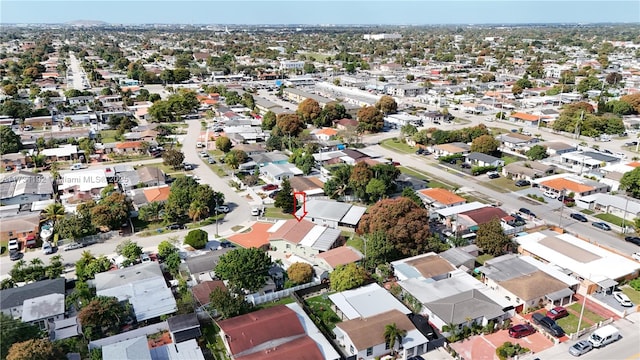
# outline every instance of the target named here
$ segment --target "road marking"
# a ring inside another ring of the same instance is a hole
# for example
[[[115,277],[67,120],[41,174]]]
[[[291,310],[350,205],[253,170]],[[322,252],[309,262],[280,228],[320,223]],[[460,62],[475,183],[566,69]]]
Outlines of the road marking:
[[[626,360],[635,360],[640,359],[640,353],[633,355],[632,356],[625,359]]]

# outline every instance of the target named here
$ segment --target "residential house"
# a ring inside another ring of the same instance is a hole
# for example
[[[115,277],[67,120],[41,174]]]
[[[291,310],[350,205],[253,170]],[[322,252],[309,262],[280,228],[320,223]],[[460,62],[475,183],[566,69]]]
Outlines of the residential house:
[[[20,153],[11,153],[9,154],[4,154],[0,160],[1,165],[3,169],[10,165],[11,169],[18,167],[25,168],[27,163],[27,158],[24,154]]]
[[[610,190],[607,184],[584,178],[569,174],[560,174],[534,180],[542,190],[550,190],[560,195],[564,191],[566,194],[573,193],[575,199],[585,196],[598,193],[606,193]]]
[[[253,157],[259,155],[267,155],[272,154],[266,150],[266,146],[261,143],[242,143],[234,146],[234,150],[240,150],[245,152],[249,157]],[[281,152],[276,152],[279,153]]]
[[[14,239],[18,240],[18,242],[22,244],[22,248],[29,246],[34,246],[38,235],[40,223],[40,213],[26,213],[26,214],[7,217],[3,217],[0,223],[0,241],[5,242]]]
[[[62,296],[64,306],[65,284],[65,279],[61,277],[53,279],[42,280],[26,284],[22,286],[0,290],[0,312],[15,319],[22,319],[25,314],[25,304],[28,304],[31,299],[53,295]],[[33,310],[33,304],[31,304],[29,309]],[[27,318],[35,316],[27,314]]]
[[[23,125],[30,125],[33,127],[38,127],[38,128],[47,126],[48,127],[52,126],[53,122],[53,118],[50,114],[49,116],[42,116],[25,118],[23,122]]]
[[[173,316],[167,319],[167,323],[169,327],[169,331],[173,342],[175,344],[190,340],[195,340],[202,336],[198,319],[195,313],[188,314],[184,314]]]
[[[503,176],[516,180],[521,179],[532,181],[535,179],[551,175],[555,173],[556,167],[553,165],[546,164],[538,161],[518,161],[520,162],[515,162],[505,165],[502,169]]]
[[[507,254],[487,261],[477,270],[482,276],[482,282],[490,288],[495,290],[515,307],[516,312],[521,313],[531,308],[537,308],[548,304],[553,307],[566,305],[573,302],[573,295],[578,287],[579,281],[565,274],[561,270],[537,260],[529,256],[520,256],[513,254]]]
[[[116,170],[117,178],[118,182],[122,191],[131,191],[137,187],[141,184],[138,172],[131,166],[127,168],[119,170]]]
[[[255,97],[255,105],[262,115],[266,114],[268,111],[272,111],[276,108],[280,108],[280,105],[279,105],[261,97]]]
[[[260,174],[270,183],[280,184],[283,180],[292,178],[292,177],[301,175],[304,173],[294,165],[289,163],[285,164],[274,164],[272,163],[267,165],[260,168]]]
[[[201,255],[193,256],[188,257],[185,261],[185,263],[193,281],[197,283],[205,281],[212,281],[215,277],[215,273],[214,271],[222,255],[231,250],[234,250],[231,248],[222,248],[207,252]]]
[[[97,296],[110,296],[118,298],[119,301],[127,301],[132,305],[133,311],[138,322],[151,319],[158,318],[163,315],[171,314],[177,311],[176,301],[170,288],[168,288],[158,262],[147,262],[120,269],[96,274],[94,282]]]
[[[461,213],[477,209],[488,207],[489,205],[482,203],[476,201],[476,202],[467,203],[443,208],[437,210],[431,214],[431,218],[436,218],[444,221],[450,224],[451,221],[455,220],[456,217]]]
[[[312,99],[316,100],[319,104],[322,109],[326,104],[336,101],[332,99],[306,92],[296,88],[283,88],[283,97],[296,103],[300,103],[307,99]]]
[[[582,208],[614,215],[625,220],[627,226],[632,227],[635,219],[635,218],[640,217],[640,202],[628,196],[622,195],[613,195],[600,193],[584,196],[576,199],[576,206]]]
[[[392,309],[382,313],[364,318],[356,318],[342,322],[337,324],[333,331],[336,335],[336,340],[341,347],[343,347],[345,353],[351,357],[358,359],[374,359],[390,354],[392,350],[397,351],[401,359],[407,359],[413,356],[427,353],[429,341],[425,335],[420,332],[405,313]],[[400,329],[406,331],[406,335],[402,339],[401,344],[396,343],[397,349],[391,349],[384,336],[385,327],[390,324],[394,324]]]
[[[283,165],[288,163],[289,157],[285,154],[279,151],[272,151],[274,152],[256,153],[250,155],[252,159],[258,166],[263,167],[272,164]]]
[[[65,294],[53,293],[51,294],[34,297],[24,300],[22,307],[22,315],[21,319],[23,323],[29,323],[37,326],[42,330],[48,330],[50,325],[55,321],[63,319],[65,314]]]
[[[413,84],[394,84],[386,87],[386,91],[388,95],[394,96],[407,97],[415,97],[419,95],[424,95],[427,88]]]
[[[170,185],[162,185],[160,186],[156,186],[144,188],[134,189],[130,190],[129,196],[132,200],[134,207],[137,209],[146,205],[153,202],[158,202],[163,203],[167,201],[170,193]]]
[[[326,142],[331,140],[338,134],[338,130],[331,128],[323,128],[321,129],[317,129],[311,132],[311,134],[315,136],[318,140]]]
[[[219,288],[226,292],[227,288],[222,280],[206,280],[208,281],[203,281],[198,284],[191,287],[191,291],[196,302],[196,311],[198,312],[207,310],[203,308],[208,306],[210,302],[210,294],[217,288]]]
[[[618,163],[622,160],[618,157],[617,157],[594,151],[578,151],[574,152],[571,152],[560,154],[559,159],[553,158],[549,160],[555,161],[561,166],[572,172],[574,172],[580,175],[586,172],[592,171],[614,164]]]
[[[139,184],[143,184],[145,187],[154,186],[158,186],[166,184],[166,177],[164,172],[160,169],[156,167],[146,166],[137,168],[136,170],[138,174]]]
[[[396,128],[400,128],[406,125],[422,126],[422,118],[418,116],[404,113],[399,113],[395,114],[389,114],[384,117],[384,125],[389,127]]]
[[[336,293],[329,295],[329,299],[332,303],[331,308],[342,320],[350,320],[362,318],[366,318],[392,310],[396,310],[407,316],[412,313],[404,304],[384,288],[376,283],[372,283],[361,287]]]
[[[448,116],[444,114],[439,111],[428,111],[423,114],[424,119],[427,121],[433,122],[440,121],[446,121],[448,118]]]
[[[63,173],[58,181],[58,191],[61,193],[60,198],[64,203],[75,203],[99,198],[102,190],[109,185],[108,178],[108,173],[113,173],[112,169],[91,169],[72,171]]]
[[[470,152],[470,146],[464,143],[454,142],[455,143],[440,144],[433,146],[434,151],[437,155],[442,156],[455,155],[453,154],[465,155]]]
[[[319,178],[315,177],[294,177],[290,179],[290,183],[291,187],[294,192],[304,192],[308,198],[315,196],[324,196],[324,184]]]
[[[477,245],[469,245],[464,247],[457,247],[451,248],[439,254],[440,257],[444,259],[456,268],[460,269],[467,272],[472,271],[475,267],[475,261],[477,257]]]
[[[3,174],[0,179],[0,202],[2,206],[20,204],[29,204],[38,201],[51,199],[53,195],[53,185],[50,177],[39,174],[26,171],[20,171],[15,173]]]
[[[336,351],[303,310],[296,302],[288,304],[275,306],[217,322],[220,329],[220,336],[229,355],[236,360],[266,360],[289,359],[326,360],[337,360],[341,358],[340,354]]]
[[[367,159],[371,158],[371,156],[362,151],[353,149],[344,149],[340,151],[345,154],[340,158],[342,162],[346,163],[350,165],[354,165],[359,162],[364,161]]]
[[[336,129],[343,131],[346,130],[353,129],[357,128],[359,122],[355,119],[351,119],[343,118],[345,119],[335,120],[333,121],[335,127],[336,125]]]
[[[467,155],[465,161],[473,166],[479,166],[483,167],[486,166],[490,166],[499,167],[504,166],[504,160],[501,159],[494,156],[478,152],[472,152]]]
[[[95,341],[88,346],[93,349],[101,346],[95,344],[105,343],[101,348],[102,359],[107,360],[117,359],[120,360],[179,360],[183,359],[196,360],[205,360],[202,350],[199,346],[197,341],[193,339],[177,343],[173,342],[168,344],[159,345],[154,342],[149,340],[146,336],[131,337],[132,335],[119,334]],[[161,329],[166,331],[166,328]]]
[[[533,127],[538,126],[539,122],[544,121],[544,117],[540,115],[535,115],[526,113],[516,112],[509,115],[509,120],[516,123],[521,124],[528,127]]]
[[[633,162],[615,164],[607,166],[600,168],[600,173],[604,175],[600,181],[610,186],[611,191],[618,191],[620,186],[620,181],[625,174],[634,170],[635,168],[640,166],[640,162],[633,161]]]
[[[115,153],[120,154],[128,154],[141,153],[143,148],[143,142],[141,141],[126,141],[118,143],[117,142],[115,149]]]
[[[498,136],[497,138],[501,143],[502,148],[514,151],[521,150],[526,150],[525,148],[538,142],[538,139],[530,136],[519,133],[510,132]]]
[[[351,204],[339,202],[331,200],[312,199],[308,199],[306,203],[306,208],[307,214],[304,218],[318,225],[327,226],[336,229],[341,226],[351,228],[355,228],[366,211],[366,207],[356,206]],[[297,214],[300,217],[303,213],[303,209],[300,209]]]
[[[77,160],[82,152],[76,145],[66,144],[56,148],[44,149],[40,153],[45,156],[48,161],[56,162],[57,161],[70,161]]]
[[[522,229],[510,228],[512,227],[506,228],[507,224],[512,224],[515,220],[514,218],[498,207],[488,206],[486,207],[463,212],[458,214],[456,220],[456,226],[459,231],[477,231],[481,225],[488,223],[495,219],[499,220],[505,231],[505,233],[514,233]]]
[[[343,241],[340,230],[318,225],[304,219],[299,221],[295,218],[290,220],[280,220],[269,229],[269,240],[270,248],[286,254],[295,255],[308,259],[312,259],[319,254],[338,246],[342,245]]]
[[[331,271],[340,266],[361,261],[364,257],[361,252],[350,246],[340,246],[318,254],[315,258],[315,263],[321,268]]]
[[[518,252],[523,255],[527,255],[562,270],[566,274],[571,276],[580,281],[577,293],[610,292],[621,282],[630,280],[638,277],[640,270],[640,263],[598,246],[567,233],[559,234],[552,231],[544,231],[532,233],[514,238],[519,245]]]
[[[441,188],[430,188],[417,191],[418,195],[426,206],[431,209],[435,210],[444,208],[454,206],[460,205],[466,203],[466,199],[465,199],[454,193],[448,190]]]

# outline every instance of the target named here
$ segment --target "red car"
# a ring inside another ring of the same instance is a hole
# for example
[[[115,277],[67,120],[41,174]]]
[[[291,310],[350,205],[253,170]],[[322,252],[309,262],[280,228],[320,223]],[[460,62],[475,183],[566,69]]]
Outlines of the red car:
[[[509,328],[509,336],[514,338],[518,338],[525,337],[535,332],[535,328],[532,326],[528,324],[519,324],[513,326]]]
[[[563,307],[556,307],[552,309],[548,311],[547,310],[546,316],[552,319],[552,320],[556,320],[565,317],[569,315],[568,311]]]
[[[279,188],[279,186],[275,184],[266,184],[268,185],[264,185],[262,188],[263,191],[270,191],[275,190]]]

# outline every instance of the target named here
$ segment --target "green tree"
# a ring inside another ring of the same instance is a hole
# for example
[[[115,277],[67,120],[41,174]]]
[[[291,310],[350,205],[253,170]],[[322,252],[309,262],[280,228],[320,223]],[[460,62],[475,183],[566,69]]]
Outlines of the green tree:
[[[161,215],[164,208],[164,203],[155,201],[142,206],[138,209],[138,218],[144,221],[153,222],[161,220]]]
[[[44,209],[43,214],[44,220],[53,222],[54,225],[59,220],[65,217],[65,213],[66,213],[64,205],[57,203],[50,204]]]
[[[549,156],[547,152],[547,148],[545,146],[539,145],[534,145],[525,153],[528,159],[531,160],[541,160],[546,158]]]
[[[507,248],[512,242],[508,235],[505,234],[500,223],[500,219],[495,218],[485,224],[481,224],[477,232],[476,243],[485,253],[497,256],[501,255],[506,252]]]
[[[240,166],[239,165],[247,161],[248,157],[248,155],[242,150],[231,150],[226,154],[225,159],[225,163],[231,167],[231,168],[236,169]]]
[[[418,132],[417,128],[414,125],[410,124],[406,124],[401,127],[401,134],[404,136],[410,137],[414,135]]]
[[[119,243],[116,248],[116,253],[123,256],[132,263],[137,261],[142,253],[142,249],[137,243],[127,239],[127,240]]]
[[[221,136],[217,138],[215,142],[216,146],[217,149],[223,151],[224,153],[228,153],[231,150],[232,144],[229,138],[224,136]]]
[[[105,198],[101,199],[99,203],[91,209],[91,218],[94,225],[101,228],[115,229],[119,228],[128,221],[133,207],[131,200],[126,195],[116,192],[114,192]]]
[[[292,154],[289,159],[289,162],[295,164],[301,171],[302,169],[303,174],[308,175],[312,170],[315,164],[315,160],[313,156],[313,152],[309,146],[304,148],[300,148],[292,150]]]
[[[13,344],[20,343],[28,340],[40,338],[41,332],[38,327],[28,323],[24,323],[19,319],[13,319],[13,317],[0,313],[0,358],[6,359],[10,348]]]
[[[60,238],[65,239],[71,239],[75,240],[87,236],[95,234],[96,230],[91,221],[91,216],[82,216],[78,214],[73,214],[59,220],[55,225],[55,232],[59,234]]]
[[[577,86],[576,90],[582,94],[584,94],[590,90],[598,90],[602,89],[602,83],[594,76],[590,76],[586,78],[580,81],[580,82]]]
[[[424,204],[419,196],[413,188],[409,187],[404,187],[402,190],[401,196],[410,199],[420,207],[424,207]]]
[[[67,359],[66,356],[57,345],[53,343],[48,339],[30,339],[22,342],[13,343],[9,349],[6,359],[9,360],[60,360]]]
[[[390,349],[392,349],[392,354],[396,352],[395,346],[397,342],[401,348],[404,337],[407,335],[407,331],[398,327],[395,323],[385,325],[384,333],[383,333],[385,340],[386,344],[388,344]]]
[[[210,299],[209,308],[216,311],[216,312],[223,320],[245,314],[251,311],[252,305],[245,300],[244,296],[233,294],[223,288],[217,287],[210,294]]]
[[[273,111],[268,111],[263,117],[261,126],[263,130],[272,130],[273,128],[276,124],[276,115]]]
[[[620,190],[626,191],[630,195],[635,198],[640,198],[640,167],[637,167],[633,170],[625,173],[620,181]]]
[[[385,115],[397,113],[397,104],[395,100],[390,96],[386,95],[383,95],[378,101],[375,105],[375,107]]]
[[[303,70],[305,74],[314,73],[316,72],[316,69],[313,63],[307,62],[306,61],[303,67]]]
[[[196,249],[201,249],[205,247],[208,240],[208,233],[200,229],[190,230],[185,238],[184,243]]]
[[[274,206],[282,209],[282,213],[292,214],[296,209],[294,209],[293,191],[291,187],[290,183],[288,179],[284,179],[281,184],[280,189],[278,193],[275,198]]]
[[[0,107],[0,115],[6,115],[18,119],[23,120],[26,118],[31,116],[32,112],[32,105],[17,101],[13,100],[5,100]]]
[[[362,267],[351,262],[350,264],[338,266],[334,271],[330,273],[330,281],[332,289],[339,292],[359,287],[365,283],[369,278],[367,271]]]
[[[357,114],[358,120],[358,130],[362,132],[376,132],[380,131],[383,127],[384,123],[383,119],[383,115],[376,107],[372,106],[367,106],[359,109]]]
[[[192,177],[182,177],[177,179],[173,182],[169,196],[165,206],[164,215],[165,220],[167,221],[184,223],[187,219],[190,207],[193,202],[199,201],[206,205],[207,208],[214,209],[217,204],[224,204],[224,194],[213,191],[209,185],[203,184],[198,184]]]
[[[257,248],[239,248],[230,251],[222,255],[215,269],[216,276],[228,281],[231,288],[238,292],[243,289],[253,292],[258,290],[264,286],[272,261],[269,255],[265,252]]]
[[[313,124],[318,127],[327,126],[332,126],[333,121],[352,117],[346,111],[345,106],[337,102],[333,101],[326,104],[322,110],[321,114],[318,118]]]
[[[95,274],[109,270],[112,264],[106,256],[101,256],[97,258],[92,255],[90,251],[83,251],[80,259],[76,263],[76,275],[80,281],[83,281],[95,278]]]
[[[482,135],[474,139],[471,143],[471,152],[477,152],[485,154],[492,154],[496,152],[500,146],[500,141],[490,135]]]
[[[287,270],[288,279],[296,285],[308,283],[312,280],[314,271],[313,272],[313,267],[309,264],[300,262],[296,262],[291,265]]]
[[[0,155],[3,155],[11,153],[16,153],[20,151],[23,146],[21,142],[20,136],[14,133],[10,126],[2,125],[0,128]]]
[[[181,151],[173,149],[169,149],[162,154],[163,164],[167,166],[169,166],[175,169],[179,168],[183,164],[184,160],[184,155]]]
[[[331,178],[325,183],[324,188],[324,192],[333,199],[335,199],[345,195],[350,188],[349,183],[353,167],[349,165],[345,164],[341,164],[331,169]]]
[[[9,96],[13,97],[14,96],[18,93],[18,89],[16,85],[14,84],[8,84],[4,86],[3,85],[3,90],[6,95]]]
[[[381,231],[377,231],[373,233],[365,235],[366,249],[366,257],[365,262],[367,269],[375,269],[379,265],[387,263],[389,259],[393,257],[394,248],[392,244],[388,241],[385,233]]]
[[[164,259],[172,253],[177,252],[178,252],[178,250],[171,242],[167,240],[164,240],[158,244],[158,255],[160,259]]]
[[[301,102],[298,106],[297,113],[301,120],[306,123],[315,123],[317,118],[320,116],[322,110],[318,102],[315,99],[309,98]]]
[[[386,191],[386,187],[385,183],[381,180],[376,178],[372,178],[367,184],[365,190],[371,200],[374,201],[381,199],[385,195]]]
[[[116,297],[98,296],[78,312],[78,318],[83,328],[83,332],[86,337],[90,339],[96,339],[101,337],[105,334],[117,333],[123,318],[127,315],[127,311],[124,305],[121,304]]]

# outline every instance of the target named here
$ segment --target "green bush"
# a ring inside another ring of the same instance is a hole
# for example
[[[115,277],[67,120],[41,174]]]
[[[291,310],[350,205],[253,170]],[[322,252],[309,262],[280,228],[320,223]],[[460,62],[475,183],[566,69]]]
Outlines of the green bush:
[[[187,235],[185,239],[184,243],[196,249],[203,249],[208,241],[208,233],[199,229],[195,230],[191,230]]]
[[[634,290],[639,291],[640,291],[640,277],[629,282],[629,284]]]
[[[498,169],[496,168],[498,167],[489,165],[490,166],[476,166],[471,169],[471,173],[475,176],[486,173],[490,171],[494,171]]]
[[[513,357],[517,355],[526,353],[530,351],[528,348],[523,348],[518,343],[514,344],[510,342],[506,342],[496,349],[496,353],[501,360],[505,360]]]
[[[439,162],[444,162],[448,163],[454,160],[456,161],[465,159],[463,158],[465,157],[461,154],[451,154],[453,155],[442,156],[438,158]]]

